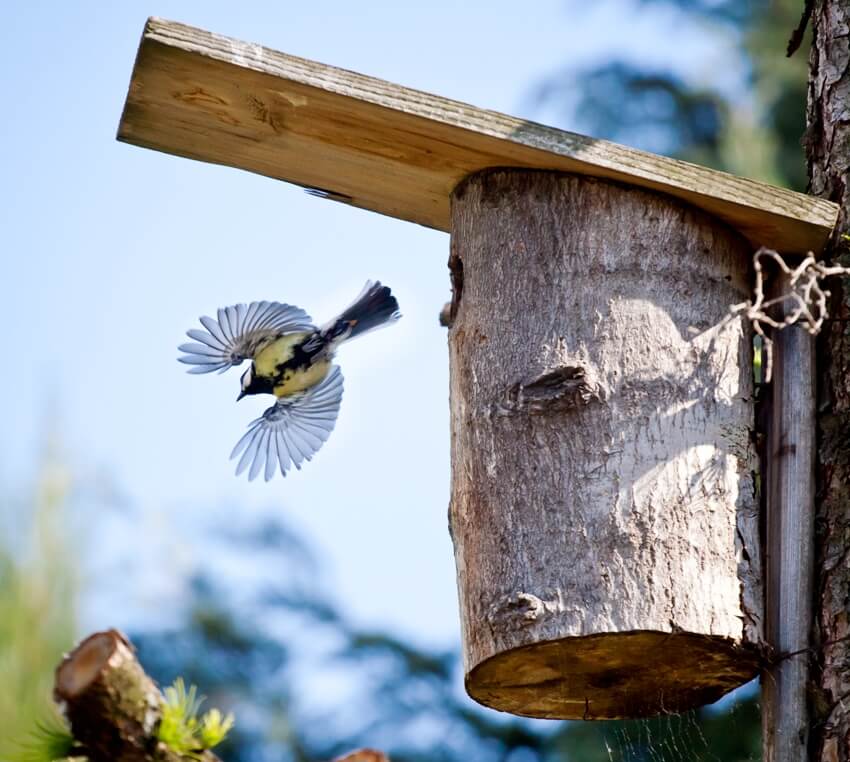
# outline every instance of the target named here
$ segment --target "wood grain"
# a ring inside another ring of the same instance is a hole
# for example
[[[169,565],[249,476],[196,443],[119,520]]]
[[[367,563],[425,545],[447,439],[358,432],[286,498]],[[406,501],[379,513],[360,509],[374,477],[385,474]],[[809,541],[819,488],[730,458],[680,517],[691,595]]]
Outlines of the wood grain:
[[[616,718],[679,711],[714,700],[757,674],[762,633],[762,593],[757,501],[754,494],[753,389],[750,327],[727,308],[749,294],[748,243],[710,216],[666,196],[590,178],[518,170],[481,173],[459,187],[453,198],[452,271],[455,279],[450,333],[452,482],[450,521],[457,566],[467,690],[481,703],[518,714],[551,718]]]
[[[792,326],[774,334],[774,364],[768,448],[765,565],[766,578],[765,587],[765,636],[775,661],[763,671],[761,680],[764,762],[807,762],[809,723],[807,689],[810,658],[808,649],[812,618],[814,553],[815,447],[815,401],[816,397],[815,340],[802,327]],[[771,297],[779,297],[782,287],[773,289]],[[790,303],[780,308],[790,312]]]
[[[450,230],[450,194],[462,179],[478,170],[502,166],[558,170],[605,178],[670,194],[710,213],[746,235],[753,247],[765,245],[784,252],[820,251],[834,224],[838,208],[829,202],[705,168],[530,122],[292,56],[169,21],[149,19],[144,31],[118,133],[119,140],[191,158],[241,168],[318,190],[318,195],[445,231]]]

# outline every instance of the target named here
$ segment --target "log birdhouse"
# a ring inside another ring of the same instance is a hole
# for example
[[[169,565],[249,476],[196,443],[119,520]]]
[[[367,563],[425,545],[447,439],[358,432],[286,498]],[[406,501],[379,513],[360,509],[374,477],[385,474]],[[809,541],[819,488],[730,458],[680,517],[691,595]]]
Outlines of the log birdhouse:
[[[488,706],[522,715],[553,718],[617,718],[682,710],[712,701],[756,675],[765,637],[756,473],[750,328],[728,308],[749,296],[751,252],[762,244],[788,252],[820,251],[836,220],[837,206],[811,197],[436,97],[170,22],[150,20],[145,29],[118,135],[120,140],[190,158],[233,166],[308,187],[328,198],[451,233],[452,302],[450,321],[452,480],[450,523],[456,556],[467,691]]]

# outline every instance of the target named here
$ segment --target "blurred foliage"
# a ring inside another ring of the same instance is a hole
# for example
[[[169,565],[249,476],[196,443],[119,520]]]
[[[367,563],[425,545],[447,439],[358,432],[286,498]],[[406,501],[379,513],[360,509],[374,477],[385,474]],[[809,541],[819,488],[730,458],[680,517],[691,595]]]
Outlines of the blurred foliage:
[[[761,12],[765,12],[771,1],[763,3],[746,0],[637,0],[640,6],[666,5],[673,5],[680,8],[689,13],[734,24],[740,26],[750,24]]]
[[[679,9],[689,22],[698,24],[732,52],[723,73],[739,70],[743,73],[735,93],[721,87],[715,77],[686,80],[681,72],[649,67],[627,59],[615,60],[579,73],[567,72],[552,77],[538,90],[538,100],[549,105],[565,104],[580,117],[581,126],[591,134],[722,169],[737,174],[800,190],[806,187],[806,168],[801,142],[805,128],[808,35],[802,49],[789,59],[785,55],[787,43],[801,16],[803,0],[636,0],[640,7],[665,6]],[[577,81],[581,89],[577,108],[571,98]]]
[[[0,729],[0,759],[27,759],[63,743],[62,722],[57,718],[51,700],[54,670],[63,654],[73,644],[75,627],[75,566],[70,547],[62,530],[62,513],[65,506],[69,483],[66,471],[50,453],[46,457],[32,495],[27,499],[19,501],[1,496],[0,515],[3,525],[14,530],[3,534],[17,538],[14,544],[0,544],[0,686]]]
[[[217,754],[228,762],[320,762],[364,745],[389,751],[394,762],[661,762],[678,760],[740,762],[758,759],[758,711],[752,690],[722,711],[712,709],[646,721],[578,723],[533,721],[484,710],[463,695],[461,662],[455,650],[438,650],[351,624],[323,589],[320,563],[278,518],[253,527],[244,520],[213,528],[206,539],[198,526],[192,540],[209,551],[193,570],[183,609],[171,625],[131,633],[143,665],[162,686],[180,677],[203,688],[212,704],[223,709],[207,723],[218,741]],[[61,468],[46,467],[32,499],[5,506],[0,518],[18,522],[12,535],[30,539],[0,553],[0,675],[7,689],[0,693],[0,726],[5,747],[0,759],[16,762],[42,762],[68,749],[69,738],[49,707],[54,668],[73,641],[77,566],[70,554],[76,547],[62,528],[67,480]],[[189,738],[185,747],[194,749],[202,724],[178,721],[197,714],[197,701],[189,691],[174,690],[172,703],[177,709],[172,736]],[[224,734],[230,712],[240,720]]]
[[[28,735],[19,738],[14,744],[14,748],[8,757],[2,757],[10,762],[55,762],[72,758],[79,753],[79,749],[73,737],[67,724],[55,712],[49,719],[36,721],[35,727],[31,729]],[[11,735],[20,736],[20,732]]]
[[[267,550],[275,559],[266,584],[234,583],[229,574],[219,571],[220,557],[195,569],[185,616],[178,626],[132,634],[144,666],[160,683],[167,683],[179,674],[204,687],[216,704],[236,713],[239,721],[216,753],[229,762],[319,762],[363,746],[384,749],[395,762],[612,762],[749,761],[759,759],[760,730],[755,692],[750,690],[722,710],[712,709],[644,721],[572,723],[525,720],[483,709],[462,694],[462,668],[457,653],[424,647],[383,632],[365,630],[351,624],[321,587],[321,570],[285,526],[273,521],[254,531],[221,529],[231,540],[231,550],[260,566]],[[279,538],[281,550],[277,554],[269,538]]]

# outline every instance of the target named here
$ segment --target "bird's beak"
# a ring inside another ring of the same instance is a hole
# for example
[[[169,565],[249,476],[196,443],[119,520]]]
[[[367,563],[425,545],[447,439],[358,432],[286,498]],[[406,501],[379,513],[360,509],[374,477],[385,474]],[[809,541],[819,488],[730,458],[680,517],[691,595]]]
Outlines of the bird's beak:
[[[246,396],[246,392],[245,391],[241,391],[236,400],[237,401],[241,400],[242,398]]]

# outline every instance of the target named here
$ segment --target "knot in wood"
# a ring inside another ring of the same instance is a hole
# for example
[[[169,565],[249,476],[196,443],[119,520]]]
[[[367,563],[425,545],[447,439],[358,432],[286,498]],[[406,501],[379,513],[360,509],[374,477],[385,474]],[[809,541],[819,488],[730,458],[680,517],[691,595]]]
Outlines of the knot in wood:
[[[588,380],[584,368],[576,366],[562,366],[540,376],[528,379],[514,384],[509,388],[501,401],[494,406],[493,413],[500,416],[522,413],[540,415],[564,412],[584,406],[592,401],[601,399],[600,389]]]
[[[524,592],[518,592],[508,598],[492,608],[489,617],[490,623],[514,628],[531,626],[539,623],[550,614],[558,612],[562,609],[557,600],[547,601],[533,594]]]

